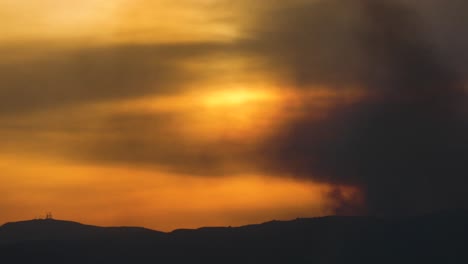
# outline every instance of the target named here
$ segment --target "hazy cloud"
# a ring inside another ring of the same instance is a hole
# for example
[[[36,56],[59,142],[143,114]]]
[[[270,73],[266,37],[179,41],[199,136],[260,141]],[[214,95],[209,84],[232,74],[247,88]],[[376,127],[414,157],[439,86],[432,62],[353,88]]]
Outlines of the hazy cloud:
[[[464,189],[468,183],[468,117],[466,88],[468,64],[465,51],[467,18],[462,13],[466,4],[462,1],[430,1],[320,0],[316,1],[263,1],[254,8],[258,13],[246,16],[245,37],[225,44],[214,43],[119,46],[80,49],[34,60],[0,63],[0,116],[85,103],[137,97],[179,91],[194,81],[217,77],[215,72],[197,71],[184,64],[209,55],[236,53],[260,63],[259,74],[267,73],[279,83],[300,93],[319,86],[339,90],[358,87],[368,95],[359,101],[337,101],[324,118],[317,118],[314,102],[304,101],[311,108],[302,109],[300,117],[288,121],[260,143],[238,140],[207,141],[177,133],[178,128],[194,125],[182,118],[185,113],[117,113],[96,119],[89,113],[89,121],[98,125],[91,130],[92,139],[71,144],[77,158],[100,162],[129,163],[164,167],[170,170],[204,176],[225,175],[246,172],[258,172],[336,184],[357,186],[362,190],[369,214],[402,214],[468,206],[468,198]],[[329,195],[337,204],[338,213],[363,212],[353,201],[361,197],[348,197],[338,189]],[[86,117],[81,125],[86,128]]]
[[[50,56],[39,56],[16,61],[10,60],[0,64],[0,114],[34,111],[63,106],[123,98],[136,97],[151,94],[158,94],[176,91],[191,81],[199,80],[202,76],[194,71],[184,67],[184,63],[199,56],[206,55],[222,50],[224,45],[215,43],[169,44],[115,46],[77,49],[65,51],[52,52]],[[8,49],[2,49],[2,52],[8,53]]]

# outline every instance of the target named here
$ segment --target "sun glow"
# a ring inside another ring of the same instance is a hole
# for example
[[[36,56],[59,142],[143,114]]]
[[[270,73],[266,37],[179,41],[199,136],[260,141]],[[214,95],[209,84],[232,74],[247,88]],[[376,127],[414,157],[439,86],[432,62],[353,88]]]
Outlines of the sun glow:
[[[185,138],[194,138],[201,140],[237,139],[246,140],[254,139],[265,134],[272,126],[280,121],[277,115],[280,115],[284,99],[278,91],[272,88],[255,88],[236,88],[219,90],[213,89],[207,89],[195,92],[195,90],[184,93],[165,96],[147,97],[117,102],[101,104],[94,107],[93,112],[107,112],[108,115],[145,113],[149,115],[170,114],[177,114],[176,118],[171,119],[172,128],[175,134],[181,135]]]
[[[275,101],[279,99],[277,95],[271,91],[267,90],[257,90],[242,88],[236,89],[229,89],[220,91],[216,91],[203,96],[203,103],[207,106],[211,107],[236,106],[244,106],[248,104],[263,102],[268,101]]]

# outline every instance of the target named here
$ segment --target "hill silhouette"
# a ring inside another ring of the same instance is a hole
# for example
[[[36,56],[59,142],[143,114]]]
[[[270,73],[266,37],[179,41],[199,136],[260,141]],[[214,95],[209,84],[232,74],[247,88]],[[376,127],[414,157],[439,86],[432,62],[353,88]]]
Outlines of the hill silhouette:
[[[140,238],[162,236],[164,233],[138,227],[100,227],[81,224],[76,222],[50,219],[39,219],[37,220],[24,221],[12,223],[8,223],[0,227],[0,244],[6,244],[19,243],[27,241],[67,241],[90,240],[131,239],[136,237]]]
[[[6,224],[0,227],[0,263],[189,263],[465,263],[468,259],[468,212],[448,212],[423,216],[394,219],[384,219],[373,217],[340,217],[336,216],[285,221],[273,221],[261,224],[238,227],[211,227],[192,230],[182,229],[167,233],[133,227],[95,227],[74,222],[54,220],[33,220]]]

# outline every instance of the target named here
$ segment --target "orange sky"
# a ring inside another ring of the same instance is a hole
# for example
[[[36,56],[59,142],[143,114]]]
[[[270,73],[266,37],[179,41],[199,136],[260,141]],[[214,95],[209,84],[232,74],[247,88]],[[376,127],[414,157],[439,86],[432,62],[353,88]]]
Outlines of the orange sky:
[[[250,18],[242,11],[243,1],[233,5],[230,1],[198,0],[129,0],[64,2],[60,0],[2,0],[0,4],[0,53],[4,60],[0,66],[9,71],[0,81],[9,84],[0,87],[6,103],[0,110],[0,190],[0,223],[44,216],[46,211],[52,211],[56,217],[99,225],[136,225],[162,230],[217,225],[241,225],[279,219],[316,216],[333,213],[333,202],[327,194],[336,187],[347,193],[357,192],[352,188],[295,179],[289,175],[272,175],[260,172],[248,158],[262,141],[280,128],[282,124],[301,115],[313,105],[313,116],[320,118],[326,114],[331,101],[339,98],[354,98],[355,94],[340,93],[321,87],[309,92],[301,92],[277,80],[273,74],[262,70],[261,62],[248,55],[229,51],[229,43],[245,39],[243,28]]]
[[[77,107],[59,111],[34,112],[24,116],[22,120],[8,120],[14,127],[1,132],[10,140],[3,143],[3,149],[0,161],[0,190],[2,194],[0,222],[43,217],[45,211],[52,211],[57,218],[74,220],[99,225],[123,225],[142,226],[167,231],[179,228],[194,228],[202,226],[234,226],[267,221],[274,219],[287,219],[332,214],[333,203],[327,194],[337,186],[249,172],[220,173],[207,176],[191,175],[190,169],[175,173],[163,165],[85,160],[79,159],[80,146],[104,138],[121,138],[120,132],[101,126],[111,116],[117,114],[148,113],[176,113],[176,118],[163,126],[173,136],[185,140],[189,146],[220,144],[227,141],[237,144],[254,144],[269,133],[285,119],[294,117],[282,112],[281,101],[287,98],[294,101],[294,94],[280,96],[273,90],[232,89],[195,94],[191,92],[185,94],[109,102]],[[161,130],[151,127],[142,132],[131,132],[130,136],[149,141],[157,137]],[[227,172],[233,167],[245,168],[245,164],[232,161],[223,164]],[[184,169],[186,160],[180,159],[175,163]],[[21,126],[38,127],[33,130],[22,131]],[[352,187],[340,187],[346,192],[356,192]],[[315,97],[327,96],[320,92]],[[163,137],[160,142],[171,140]]]
[[[67,164],[56,160],[40,161],[29,158],[23,161],[17,158],[2,157],[1,169],[5,176],[1,177],[2,209],[2,221],[9,221],[42,217],[46,211],[53,211],[55,217],[100,225],[121,225],[142,226],[168,231],[178,228],[194,228],[202,226],[241,225],[266,221],[273,219],[288,219],[300,216],[304,217],[331,213],[327,207],[326,192],[332,187],[325,185],[253,175],[228,176],[221,178],[202,178],[173,174],[155,169],[149,170],[119,166],[110,167],[85,165]],[[21,166],[26,162],[28,166]]]

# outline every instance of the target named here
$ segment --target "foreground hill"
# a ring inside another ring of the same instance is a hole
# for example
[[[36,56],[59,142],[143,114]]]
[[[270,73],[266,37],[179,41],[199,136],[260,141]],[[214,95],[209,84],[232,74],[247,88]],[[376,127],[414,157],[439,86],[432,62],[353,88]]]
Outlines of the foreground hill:
[[[168,233],[154,231],[142,228],[120,227],[106,228],[79,224],[74,222],[51,220],[36,220],[5,224],[0,229],[0,263],[416,263],[468,263],[468,212],[453,212],[401,219],[381,219],[370,217],[330,217],[306,219],[299,219],[291,221],[274,221],[262,224],[233,228],[204,228],[193,230],[178,230]]]
[[[35,241],[71,241],[104,240],[144,238],[152,238],[165,235],[164,233],[138,227],[100,227],[88,225],[84,225],[76,222],[56,220],[52,219],[41,219],[39,220],[34,220],[11,223],[8,223],[0,227],[0,245],[30,242]]]

